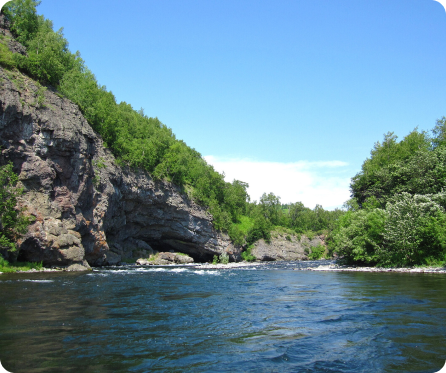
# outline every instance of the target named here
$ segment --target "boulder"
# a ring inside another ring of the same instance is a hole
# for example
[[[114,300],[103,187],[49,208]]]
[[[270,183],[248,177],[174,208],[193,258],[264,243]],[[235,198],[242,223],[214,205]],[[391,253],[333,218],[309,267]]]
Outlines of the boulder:
[[[152,256],[148,259],[139,258],[136,262],[137,264],[142,265],[161,265],[182,264],[187,264],[194,263],[194,259],[185,254],[179,253],[165,252],[161,252]]]
[[[325,246],[325,238],[323,235],[314,237],[310,239],[304,235],[300,236],[293,234],[280,234],[273,232],[269,243],[262,239],[256,242],[251,250],[251,254],[259,261],[285,261],[308,260],[308,254],[311,253],[311,248],[320,245]]]

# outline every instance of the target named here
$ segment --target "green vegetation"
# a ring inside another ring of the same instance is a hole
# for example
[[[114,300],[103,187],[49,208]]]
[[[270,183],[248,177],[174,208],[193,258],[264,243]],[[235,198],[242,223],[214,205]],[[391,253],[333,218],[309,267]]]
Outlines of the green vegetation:
[[[7,273],[15,272],[20,271],[29,271],[33,269],[37,270],[41,270],[43,266],[42,267],[42,262],[38,263],[20,262],[10,263],[0,256],[0,272]]]
[[[228,264],[229,262],[229,257],[227,253],[224,252],[219,255],[220,256],[214,255],[212,263],[213,264],[215,265],[220,263],[221,264]]]
[[[312,260],[318,260],[323,258],[325,253],[326,248],[322,245],[319,245],[311,248],[311,252],[308,256],[309,259]]]
[[[23,209],[18,209],[18,199],[23,192],[23,189],[17,186],[18,179],[17,175],[13,172],[13,165],[11,163],[4,166],[0,167],[0,250],[5,250],[11,252],[15,252],[17,249],[17,243],[19,239],[26,231],[27,227],[32,221],[31,217],[25,216],[23,213]]]
[[[259,203],[255,202],[248,202],[246,208],[246,216],[242,216],[238,223],[234,223],[230,232],[231,237],[236,237],[232,240],[241,246],[247,247],[242,255],[245,260],[254,259],[249,248],[252,244],[260,239],[270,242],[273,234],[284,234],[287,241],[293,241],[292,237],[297,235],[299,240],[302,234],[306,235],[310,240],[317,235],[329,235],[336,225],[338,220],[345,212],[339,209],[332,211],[325,210],[319,205],[312,209],[306,207],[300,202],[289,204],[281,204],[280,197],[276,196],[272,193],[266,194],[265,192],[260,199]]]
[[[393,133],[386,134],[382,143],[377,142],[371,152],[371,157],[364,162],[362,169],[351,181],[352,198],[346,205],[349,211],[341,217],[331,236],[330,249],[335,251],[349,263],[384,266],[408,266],[433,264],[446,265],[446,193],[444,189],[446,185],[446,150],[445,131],[446,119],[438,120],[432,138],[425,132],[420,132],[416,129],[399,142]]]
[[[122,260],[121,258],[121,263],[132,264],[136,263],[136,260],[138,259],[132,258],[123,258]]]
[[[256,260],[256,257],[251,253],[252,247],[252,245],[251,245],[247,247],[246,250],[241,253],[241,256],[243,260],[248,262],[252,262]]]
[[[0,40],[0,65],[6,68],[11,69],[16,67],[16,63],[15,62],[13,53],[10,51],[7,45],[7,39],[3,36]]]

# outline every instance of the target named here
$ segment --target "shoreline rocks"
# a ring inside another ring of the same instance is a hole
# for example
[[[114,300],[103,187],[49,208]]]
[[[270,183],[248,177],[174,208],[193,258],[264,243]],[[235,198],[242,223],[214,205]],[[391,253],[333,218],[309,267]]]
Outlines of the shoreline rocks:
[[[269,243],[262,239],[254,243],[251,253],[258,261],[285,261],[308,260],[308,256],[313,248],[320,245],[325,246],[325,236],[322,235],[313,237],[310,239],[304,235],[289,234],[285,233],[272,232],[272,236]]]
[[[141,258],[136,261],[136,264],[141,265],[161,265],[182,264],[190,264],[194,263],[194,259],[185,254],[180,253],[164,252],[160,252],[152,256],[147,259]]]

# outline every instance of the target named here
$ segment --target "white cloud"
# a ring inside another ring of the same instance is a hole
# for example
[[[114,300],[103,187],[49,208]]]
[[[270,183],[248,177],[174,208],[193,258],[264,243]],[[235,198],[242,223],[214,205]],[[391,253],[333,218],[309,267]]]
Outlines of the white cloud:
[[[281,203],[296,202],[302,202],[306,207],[314,208],[316,204],[320,204],[326,209],[332,209],[340,206],[350,198],[349,186],[350,182],[350,177],[345,176],[348,163],[340,161],[328,161],[320,162],[300,161],[291,163],[265,162],[246,159],[228,159],[211,156],[207,156],[203,158],[219,172],[225,174],[225,180],[231,182],[235,179],[249,183],[248,191],[252,200],[259,200],[262,194],[271,192],[281,197]]]

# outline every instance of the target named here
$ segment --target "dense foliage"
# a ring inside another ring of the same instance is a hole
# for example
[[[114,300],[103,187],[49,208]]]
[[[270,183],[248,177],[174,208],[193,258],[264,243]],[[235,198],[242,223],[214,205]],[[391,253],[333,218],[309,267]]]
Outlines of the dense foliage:
[[[264,193],[258,203],[255,201],[248,204],[246,210],[246,216],[243,216],[238,224],[233,224],[232,229],[235,242],[241,245],[246,244],[248,247],[256,241],[262,239],[268,242],[271,238],[271,231],[275,229],[284,228],[292,232],[309,236],[320,234],[328,235],[334,229],[338,220],[345,212],[339,209],[336,209],[332,211],[324,210],[322,206],[318,205],[313,209],[307,208],[300,202],[288,204],[281,204],[280,197],[270,193],[268,194]],[[248,250],[246,256],[250,255]]]
[[[336,251],[349,262],[369,265],[392,266],[405,266],[438,264],[443,266],[446,262],[446,163],[445,118],[438,121],[433,131],[433,137],[416,129],[399,142],[392,133],[385,134],[383,143],[376,143],[371,152],[371,157],[364,162],[361,172],[354,177],[351,184],[352,198],[348,203],[349,211],[340,220],[332,235],[331,249]]]
[[[12,252],[16,251],[16,244],[21,235],[26,232],[27,227],[31,221],[29,217],[23,215],[22,211],[17,207],[18,203],[18,199],[23,192],[23,189],[17,186],[18,178],[11,168],[13,168],[12,164],[7,164],[7,165],[0,167],[0,250],[6,250]]]

